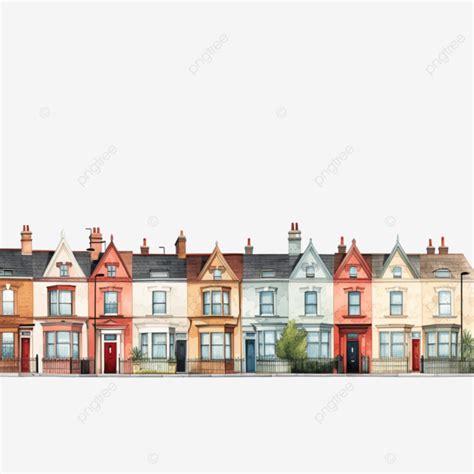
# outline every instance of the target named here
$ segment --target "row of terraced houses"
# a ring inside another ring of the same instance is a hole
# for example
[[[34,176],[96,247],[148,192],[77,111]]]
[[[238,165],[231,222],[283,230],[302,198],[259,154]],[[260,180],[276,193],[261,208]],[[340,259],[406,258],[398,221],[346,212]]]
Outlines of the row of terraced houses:
[[[51,373],[258,373],[295,371],[295,366],[276,356],[276,344],[290,320],[306,331],[306,361],[316,361],[313,371],[344,372],[418,372],[431,361],[456,361],[461,359],[461,332],[474,330],[472,268],[463,254],[449,252],[443,237],[437,252],[430,239],[425,253],[407,254],[398,239],[389,253],[361,253],[354,239],[348,250],[342,237],[334,254],[319,254],[311,238],[303,250],[298,224],[292,224],[288,236],[288,252],[281,254],[255,254],[249,239],[242,253],[222,253],[217,243],[210,253],[187,253],[185,237],[182,230],[176,241],[174,254],[151,253],[144,238],[139,254],[118,249],[112,236],[106,243],[99,228],[91,229],[89,248],[83,251],[72,251],[63,233],[55,250],[34,250],[31,229],[24,225],[21,235],[21,249],[0,249],[0,342],[1,350],[0,371]]]

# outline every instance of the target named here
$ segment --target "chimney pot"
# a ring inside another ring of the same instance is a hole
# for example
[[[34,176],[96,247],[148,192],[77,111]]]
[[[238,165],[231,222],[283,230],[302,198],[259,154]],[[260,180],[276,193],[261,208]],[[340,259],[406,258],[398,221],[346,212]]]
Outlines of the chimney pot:
[[[247,240],[247,246],[245,246],[245,253],[246,255],[250,255],[253,254],[253,246],[251,244],[251,240],[249,237]]]
[[[92,261],[98,260],[100,254],[102,249],[102,235],[100,232],[100,228],[96,227],[92,227],[92,232],[89,237],[89,246],[92,250],[90,252],[90,257]]]
[[[343,255],[346,253],[346,247],[344,241],[344,236],[341,236],[340,239],[340,243],[338,247],[338,254]]]
[[[430,237],[429,241],[428,246],[426,249],[428,255],[434,255],[435,253],[435,248],[432,244],[432,240]]]
[[[143,244],[140,248],[141,252],[142,255],[146,255],[149,254],[149,247],[147,246],[147,242],[146,238],[143,238]]]
[[[32,255],[32,233],[29,229],[29,225],[23,225],[23,229],[21,233],[21,254],[24,255]]]
[[[299,255],[301,254],[301,232],[298,227],[298,224],[292,223],[292,227],[288,234],[288,238],[289,248],[288,253],[290,256]]]
[[[437,249],[439,250],[439,254],[445,255],[448,254],[448,248],[445,244],[445,240],[444,236],[442,237],[441,238],[441,246]]]

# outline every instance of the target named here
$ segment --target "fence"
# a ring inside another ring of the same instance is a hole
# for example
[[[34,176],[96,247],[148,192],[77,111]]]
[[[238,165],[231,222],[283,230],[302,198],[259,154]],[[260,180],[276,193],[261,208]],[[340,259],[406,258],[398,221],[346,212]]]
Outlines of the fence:
[[[18,358],[10,358],[0,359],[0,373],[38,373],[39,371],[38,357],[26,359]]]
[[[82,358],[84,359],[62,358],[42,358],[42,373],[47,374],[62,375],[71,374],[82,375],[95,373],[94,359]]]
[[[291,361],[275,358],[258,358],[256,362],[256,372],[264,374],[293,373],[337,373],[339,369],[339,358],[308,358]]]
[[[172,359],[148,359],[138,360],[126,359],[128,360],[119,359],[119,374],[172,374],[176,373],[176,360]]]
[[[382,374],[407,373],[409,372],[409,358],[402,358],[389,357],[385,358],[380,358],[372,359],[371,364],[371,373]]]
[[[474,373],[474,359],[465,359],[437,357],[427,357],[421,356],[421,373],[438,374],[446,374],[450,373],[453,374]]]
[[[188,359],[186,362],[186,372],[193,374],[234,374],[242,372],[242,359],[219,359],[215,360],[205,359]]]

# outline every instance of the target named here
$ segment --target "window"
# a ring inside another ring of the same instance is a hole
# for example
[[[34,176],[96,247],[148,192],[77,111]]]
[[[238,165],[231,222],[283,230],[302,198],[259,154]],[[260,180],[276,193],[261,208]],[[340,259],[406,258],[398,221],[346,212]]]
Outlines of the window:
[[[317,309],[317,292],[315,291],[306,291],[304,297],[305,295],[305,315],[316,315],[318,314]]]
[[[201,359],[212,359],[214,360],[229,359],[231,358],[231,333],[201,333],[200,337],[201,343]]]
[[[402,315],[403,313],[403,293],[400,291],[391,291],[390,294],[390,315]]]
[[[436,333],[434,332],[428,332],[427,335],[427,353],[428,357],[435,357],[436,355]]]
[[[450,278],[451,276],[451,272],[447,269],[439,269],[434,272],[436,278]]]
[[[148,333],[143,333],[140,335],[141,341],[141,351],[143,355],[143,357],[148,357],[149,354],[148,349]]]
[[[68,277],[69,275],[69,266],[66,264],[60,264],[59,269],[60,278],[61,277]]]
[[[260,315],[274,315],[274,292],[272,291],[261,291],[260,294]]]
[[[72,309],[72,291],[68,290],[49,290],[49,312],[50,316],[70,316],[73,314]]]
[[[116,272],[117,268],[116,265],[107,265],[107,276],[110,277],[116,277]]]
[[[14,333],[10,332],[3,332],[2,334],[1,332],[2,340],[2,359],[12,359],[14,356]]]
[[[448,332],[438,332],[438,357],[449,357],[450,353],[449,351],[450,333]]]
[[[150,278],[155,278],[162,279],[169,278],[169,272],[167,271],[156,271],[152,270],[151,272],[150,270]]]
[[[263,270],[261,273],[261,277],[264,278],[273,278],[277,275],[276,274],[274,270]]]
[[[381,358],[385,358],[389,357],[390,353],[390,351],[389,332],[380,332],[380,356]]]
[[[205,291],[203,294],[203,311],[204,315],[221,315],[228,316],[230,313],[230,298],[229,291],[214,290],[212,291]]]
[[[216,280],[221,280],[222,278],[222,272],[219,268],[215,268],[213,272],[213,279]]]
[[[456,332],[452,332],[451,335],[451,357],[457,357],[457,339],[458,335]]]
[[[438,295],[438,299],[439,315],[442,316],[451,316],[452,314],[451,301],[451,292],[449,291],[439,291]]]
[[[51,332],[46,332],[46,358],[52,359],[59,358],[68,358],[79,359],[79,332],[57,331],[58,332],[53,331]]]
[[[402,332],[391,332],[391,357],[403,357],[405,356],[405,352],[404,333]]]
[[[349,315],[359,315],[361,314],[360,293],[359,291],[352,291],[348,293],[348,295]]]
[[[107,314],[118,314],[118,293],[114,291],[106,291],[104,294],[104,313]]]
[[[395,266],[393,269],[393,278],[401,278],[402,276],[402,268],[399,266]]]
[[[325,358],[329,357],[329,345],[330,333],[326,331],[319,332],[307,332],[307,354],[308,358]]]
[[[11,289],[3,289],[2,294],[2,314],[5,315],[13,315],[14,313],[14,291]]]
[[[458,331],[431,331],[426,333],[427,357],[458,357]]]
[[[12,276],[13,274],[13,270],[7,269],[0,269],[0,276]]]
[[[272,358],[276,357],[276,339],[277,339],[275,331],[258,331],[259,355],[261,357],[268,358]]]
[[[167,314],[167,296],[165,291],[153,291],[152,299],[153,297],[152,306],[152,313],[155,314]]]
[[[167,340],[167,333],[152,333],[152,358],[155,359],[159,358],[160,359],[166,358]]]
[[[355,266],[351,266],[349,270],[349,277],[352,278],[357,278],[357,268]]]
[[[314,278],[315,276],[315,267],[312,265],[310,265],[306,267],[306,278]]]
[[[173,359],[175,358],[175,337],[174,333],[170,333],[169,335],[170,343],[169,341],[170,349],[170,353],[169,357]]]

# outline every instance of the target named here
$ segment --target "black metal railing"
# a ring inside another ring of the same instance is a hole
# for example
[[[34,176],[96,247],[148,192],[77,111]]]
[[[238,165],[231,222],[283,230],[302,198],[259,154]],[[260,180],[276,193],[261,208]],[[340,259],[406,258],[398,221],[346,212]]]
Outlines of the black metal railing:
[[[172,374],[176,373],[176,359],[145,359],[141,360],[123,359],[119,359],[119,374]]]
[[[256,372],[263,374],[296,373],[337,373],[339,360],[338,358],[311,358],[299,359],[291,361],[277,358],[257,358],[256,363]]]
[[[95,374],[94,359],[84,358],[80,359],[68,358],[42,358],[42,373],[46,374],[63,375],[74,374],[78,375]]]
[[[186,372],[192,374],[234,374],[242,372],[242,359],[188,359],[186,362]]]
[[[6,358],[0,359],[0,373],[38,373],[39,369],[38,357],[25,359],[26,358]]]
[[[474,359],[467,359],[443,357],[427,357],[421,356],[421,373],[438,374],[455,374],[474,373]]]
[[[380,374],[409,373],[409,358],[389,357],[384,358],[373,358],[371,361],[371,373]]]

